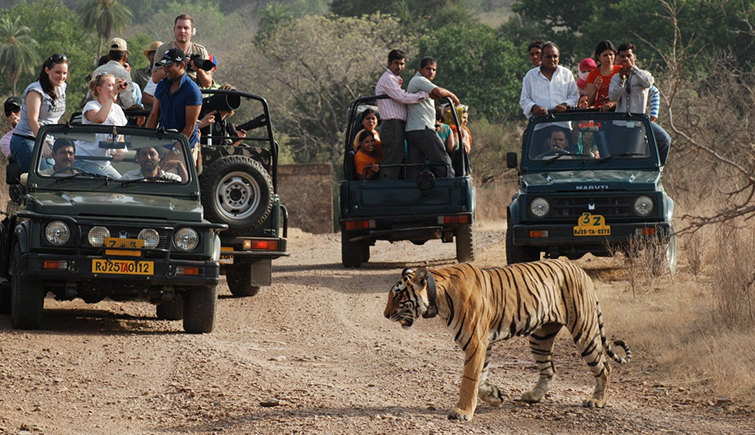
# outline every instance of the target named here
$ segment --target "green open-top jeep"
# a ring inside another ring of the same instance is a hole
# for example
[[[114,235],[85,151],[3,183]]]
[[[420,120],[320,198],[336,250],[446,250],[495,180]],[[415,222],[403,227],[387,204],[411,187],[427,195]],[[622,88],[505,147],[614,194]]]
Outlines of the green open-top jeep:
[[[507,209],[506,253],[508,264],[538,260],[543,252],[546,257],[555,258],[562,255],[574,259],[589,253],[603,257],[619,250],[626,251],[632,240],[651,242],[665,249],[661,259],[672,272],[676,264],[676,240],[672,222],[674,203],[664,190],[662,182],[662,168],[650,121],[645,115],[637,115],[579,110],[532,118],[524,135],[520,163],[515,152],[507,154],[507,167],[520,169],[518,189]]]
[[[419,245],[433,239],[440,239],[444,242],[455,242],[458,262],[474,261],[474,234],[475,194],[466,153],[459,153],[455,162],[456,177],[436,178],[431,171],[425,170],[415,179],[379,180],[364,181],[355,173],[352,143],[361,126],[359,116],[367,107],[377,109],[376,100],[387,96],[357,98],[351,103],[343,148],[344,162],[344,177],[340,184],[339,206],[342,247],[342,262],[345,267],[359,267],[370,258],[370,247],[378,240],[396,241],[407,240]],[[455,111],[453,111],[458,131],[459,123]],[[402,169],[410,165],[402,163]],[[427,166],[419,162],[415,165]],[[457,143],[462,143],[459,136]]]
[[[35,330],[42,326],[44,298],[51,291],[59,301],[79,297],[90,304],[108,297],[115,300],[144,300],[156,304],[158,318],[183,319],[185,331],[197,333],[212,331],[215,317],[221,245],[218,233],[226,229],[227,224],[210,222],[203,218],[199,179],[188,149],[187,139],[183,134],[139,128],[83,125],[54,125],[41,128],[37,137],[31,164],[26,174],[19,165],[9,165],[6,179],[13,192],[2,228],[0,273],[11,285],[3,287],[0,303],[4,312],[10,310],[12,327]],[[152,162],[171,170],[159,170],[156,176],[139,176],[142,167],[135,158],[139,154],[146,163],[148,153]],[[120,177],[105,176],[96,168],[108,167]]]

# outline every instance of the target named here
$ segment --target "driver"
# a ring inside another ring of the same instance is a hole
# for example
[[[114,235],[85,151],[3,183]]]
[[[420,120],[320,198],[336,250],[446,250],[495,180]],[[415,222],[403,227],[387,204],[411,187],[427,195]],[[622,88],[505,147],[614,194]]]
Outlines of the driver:
[[[73,140],[66,138],[57,138],[52,148],[52,157],[54,161],[54,166],[50,168],[44,169],[39,172],[41,175],[48,176],[61,176],[75,173],[76,169],[73,167],[75,158],[75,144]]]
[[[140,168],[124,173],[120,180],[131,180],[147,178],[154,178],[158,179],[162,178],[182,182],[188,180],[188,174],[183,161],[177,159],[165,160],[162,159],[166,151],[163,147],[146,147],[140,149],[135,157],[135,162],[140,165]],[[164,171],[176,169],[178,174]]]

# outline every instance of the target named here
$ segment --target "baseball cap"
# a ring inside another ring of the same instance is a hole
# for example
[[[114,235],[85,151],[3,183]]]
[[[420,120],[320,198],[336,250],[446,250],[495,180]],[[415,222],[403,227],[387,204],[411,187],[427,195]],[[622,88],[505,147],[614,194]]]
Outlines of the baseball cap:
[[[163,56],[156,64],[163,66],[168,66],[178,62],[186,62],[186,58],[184,52],[179,48],[172,48],[167,50]]]
[[[116,37],[111,39],[109,43],[110,49],[112,51],[124,51],[129,55],[131,54],[130,53],[127,48],[127,44],[125,40],[121,38]]]
[[[10,116],[11,112],[13,112],[20,109],[22,102],[20,98],[15,96],[12,96],[7,99],[4,104],[4,110],[6,116]]]
[[[213,64],[216,68],[218,65],[218,61],[217,57],[213,55],[209,55],[209,58],[208,58]]]

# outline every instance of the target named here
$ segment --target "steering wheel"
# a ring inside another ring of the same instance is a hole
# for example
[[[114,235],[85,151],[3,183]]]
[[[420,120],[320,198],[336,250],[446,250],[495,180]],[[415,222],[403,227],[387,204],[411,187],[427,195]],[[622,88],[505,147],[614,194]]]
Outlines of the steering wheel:
[[[66,171],[74,171],[71,173],[81,173],[82,171],[81,169],[73,166],[67,166],[56,170],[50,175],[54,175],[53,176]]]

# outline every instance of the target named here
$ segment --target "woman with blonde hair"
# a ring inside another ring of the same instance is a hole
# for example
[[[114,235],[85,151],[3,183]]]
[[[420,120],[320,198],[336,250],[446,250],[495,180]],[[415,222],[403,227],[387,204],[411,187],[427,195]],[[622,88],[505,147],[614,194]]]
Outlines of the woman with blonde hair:
[[[82,111],[82,124],[97,124],[117,126],[123,126],[127,125],[127,119],[121,107],[115,102],[119,93],[128,88],[125,80],[117,79],[111,74],[105,73],[94,77],[88,84],[90,93],[95,99],[86,103]],[[120,136],[116,138],[109,134],[98,134],[94,142],[81,141],[77,144],[75,166],[92,173],[104,175],[116,179],[120,178],[120,173],[111,166],[109,158],[114,162],[123,161],[125,149],[113,150],[99,147],[100,141],[114,141],[123,140]],[[97,159],[89,159],[85,157],[93,157]]]

